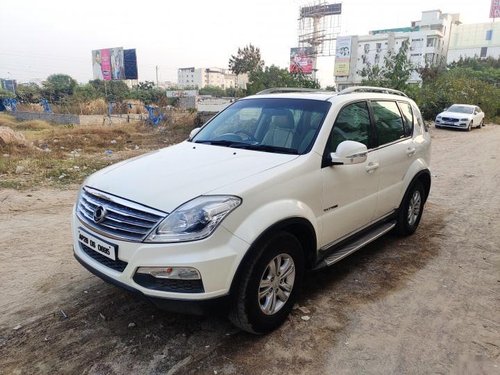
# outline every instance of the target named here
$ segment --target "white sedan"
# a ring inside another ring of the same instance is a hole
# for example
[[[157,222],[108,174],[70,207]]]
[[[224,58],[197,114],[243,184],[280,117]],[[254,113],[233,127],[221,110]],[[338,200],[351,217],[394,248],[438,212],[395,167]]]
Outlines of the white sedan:
[[[436,116],[435,123],[435,127],[438,128],[444,127],[465,129],[469,131],[474,127],[479,128],[484,125],[484,113],[478,106],[463,104],[454,104]]]

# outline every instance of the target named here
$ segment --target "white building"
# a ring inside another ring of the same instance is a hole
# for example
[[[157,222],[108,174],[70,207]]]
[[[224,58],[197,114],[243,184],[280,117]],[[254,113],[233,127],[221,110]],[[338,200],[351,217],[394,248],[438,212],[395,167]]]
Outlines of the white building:
[[[488,22],[490,23],[466,24],[460,24],[453,28],[451,35],[450,44],[446,63],[450,63],[458,60],[461,58],[485,58],[489,57],[500,58],[500,23],[496,22]]]
[[[427,65],[445,64],[452,30],[459,21],[459,14],[445,14],[438,10],[422,11],[422,19],[414,22],[408,27],[371,31],[369,35],[351,36],[351,42],[350,55],[347,69],[336,71],[335,77],[337,86],[340,89],[355,85],[360,85],[363,78],[360,74],[361,70],[365,67],[384,64],[384,57],[390,52],[397,53],[404,41],[409,41],[408,58],[415,66],[423,67]],[[421,79],[417,72],[413,72],[409,83],[419,83]]]
[[[178,86],[182,88],[190,87],[199,89],[208,86],[212,86],[219,87],[224,89],[229,88],[236,88],[234,87],[245,89],[248,82],[248,77],[246,74],[236,75],[225,69],[221,68],[199,68],[190,67],[186,68],[178,68]]]

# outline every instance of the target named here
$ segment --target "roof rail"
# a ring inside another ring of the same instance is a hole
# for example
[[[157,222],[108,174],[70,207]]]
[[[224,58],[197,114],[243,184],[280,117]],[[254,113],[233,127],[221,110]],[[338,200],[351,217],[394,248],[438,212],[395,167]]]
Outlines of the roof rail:
[[[345,89],[339,92],[339,96],[341,94],[345,94],[357,92],[371,92],[382,93],[398,95],[406,97],[408,96],[403,92],[398,90],[387,88],[382,87],[364,86],[354,86]]]
[[[332,92],[320,89],[307,88],[285,87],[278,87],[276,88],[271,88],[263,90],[255,94],[257,95],[261,95],[277,93],[285,93],[304,92],[311,92],[309,93],[318,92]]]

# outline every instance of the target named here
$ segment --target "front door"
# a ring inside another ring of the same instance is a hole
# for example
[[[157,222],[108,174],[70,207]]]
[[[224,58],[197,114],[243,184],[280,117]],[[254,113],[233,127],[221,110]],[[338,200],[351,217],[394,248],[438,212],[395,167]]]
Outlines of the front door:
[[[335,165],[322,168],[323,194],[322,200],[323,206],[323,214],[321,218],[323,231],[320,241],[320,247],[325,248],[338,240],[370,223],[373,219],[377,203],[379,171],[377,170],[378,162],[372,152],[368,152],[368,158],[364,163],[351,165]],[[370,147],[372,136],[372,130],[367,103],[362,101],[346,105],[339,113],[333,127],[326,147],[325,154],[333,153],[342,141],[349,140],[360,142]]]

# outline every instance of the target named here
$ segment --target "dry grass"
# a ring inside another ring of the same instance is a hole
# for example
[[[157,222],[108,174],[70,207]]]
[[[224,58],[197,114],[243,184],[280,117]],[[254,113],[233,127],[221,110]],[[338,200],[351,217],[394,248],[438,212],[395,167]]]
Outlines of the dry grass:
[[[18,189],[42,186],[54,186],[63,187],[70,184],[81,183],[86,176],[113,163],[182,141],[186,138],[193,127],[191,116],[181,117],[172,125],[156,128],[141,123],[121,125],[69,126],[51,124],[41,120],[18,122],[11,116],[0,114],[0,126],[6,126],[24,135],[27,140],[26,144],[0,144],[0,188],[14,188]]]

